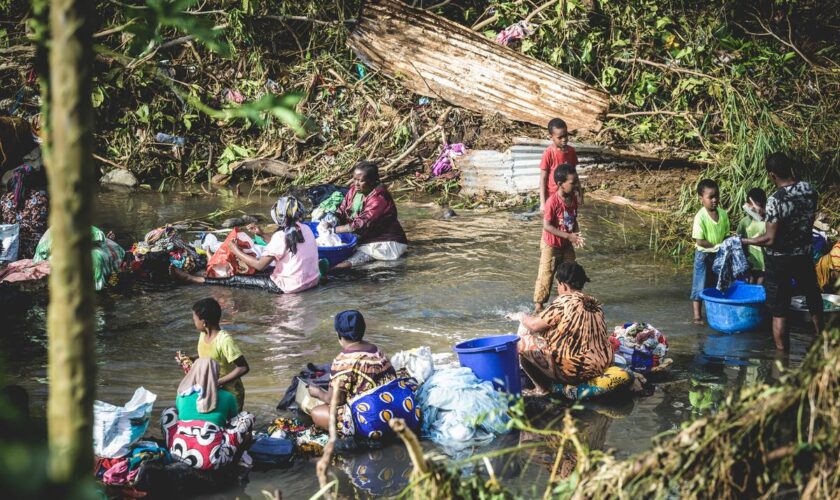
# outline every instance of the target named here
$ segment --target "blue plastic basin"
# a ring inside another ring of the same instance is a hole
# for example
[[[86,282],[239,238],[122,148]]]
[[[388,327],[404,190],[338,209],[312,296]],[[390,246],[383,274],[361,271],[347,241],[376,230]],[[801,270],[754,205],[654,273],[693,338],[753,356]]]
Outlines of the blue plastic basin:
[[[705,301],[707,319],[709,326],[718,331],[729,334],[739,333],[756,329],[762,322],[766,315],[765,303],[766,297],[763,286],[746,284],[741,282],[737,282],[723,293],[714,288],[707,288],[701,292],[701,298]]]
[[[348,259],[354,253],[357,242],[357,235],[350,233],[341,233],[339,236],[344,244],[340,246],[318,247],[318,252],[319,258],[323,258],[328,260],[331,267]],[[318,237],[317,222],[304,222],[313,232],[316,238]]]
[[[455,344],[454,350],[458,355],[461,366],[470,368],[479,379],[493,382],[496,389],[518,396],[521,392],[517,344],[520,338],[516,335],[503,335],[479,338]]]

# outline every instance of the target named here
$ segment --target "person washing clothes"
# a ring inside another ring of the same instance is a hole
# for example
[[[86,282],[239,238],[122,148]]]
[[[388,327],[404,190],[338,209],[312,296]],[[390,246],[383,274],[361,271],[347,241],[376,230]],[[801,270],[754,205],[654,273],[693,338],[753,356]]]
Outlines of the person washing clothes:
[[[537,278],[535,283],[534,302],[535,312],[541,312],[551,293],[552,281],[554,270],[559,262],[570,262],[576,260],[575,248],[583,247],[585,239],[580,235],[577,219],[577,203],[574,195],[578,181],[578,177],[571,165],[565,164],[554,170],[554,180],[558,188],[546,201],[543,217],[543,231],[540,246],[540,258]]]
[[[335,227],[335,233],[356,233],[359,238],[355,253],[346,260],[336,265],[333,269],[347,269],[360,266],[375,260],[389,261],[399,259],[407,249],[407,238],[398,218],[397,208],[392,196],[381,182],[377,163],[370,161],[361,161],[354,166],[353,183],[335,214],[341,224]]]
[[[550,144],[543,153],[540,164],[540,212],[544,211],[547,200],[558,190],[558,185],[554,180],[554,173],[559,166],[565,164],[570,166],[572,171],[576,173],[576,168],[578,161],[575,149],[567,143],[569,136],[566,122],[559,118],[554,118],[549,122],[547,127],[550,140]],[[582,189],[578,186],[575,192],[576,201],[579,206],[583,206],[583,196]]]
[[[778,350],[788,350],[789,338],[787,330],[787,317],[790,310],[793,291],[792,280],[797,282],[797,295],[805,295],[815,332],[819,336],[823,328],[823,302],[812,257],[812,228],[815,220],[818,203],[818,194],[809,183],[797,180],[793,168],[793,162],[782,153],[773,153],[766,158],[765,167],[769,177],[777,188],[766,203],[766,232],[759,236],[742,240],[743,244],[765,247],[765,277],[766,303],[771,311],[774,343]]]
[[[194,361],[200,358],[210,358],[219,364],[221,376],[218,381],[218,386],[234,395],[237,403],[238,411],[242,410],[244,404],[245,390],[241,378],[248,373],[250,369],[246,359],[231,335],[219,327],[222,314],[221,307],[214,298],[206,298],[196,302],[192,307],[193,322],[200,334],[197,346],[198,355],[190,358]],[[182,362],[181,357],[177,356],[175,361]]]
[[[747,195],[748,199],[743,208],[747,214],[740,220],[736,230],[737,235],[742,238],[753,238],[764,234],[765,230],[765,222],[764,222],[767,197],[763,189],[755,187],[751,189]],[[750,270],[747,277],[748,283],[762,284],[764,277],[764,251],[761,247],[755,246],[747,246],[747,259],[750,265]]]
[[[320,272],[317,246],[313,232],[307,225],[301,223],[305,213],[302,205],[295,197],[280,197],[272,208],[270,214],[278,229],[271,237],[260,258],[248,255],[233,241],[229,243],[229,249],[240,261],[257,270],[257,275],[236,275],[226,278],[213,278],[190,275],[174,267],[169,268],[172,275],[186,282],[197,284],[215,285],[266,290],[273,293],[295,293],[307,290],[318,285],[320,281]],[[259,273],[269,267],[273,261],[274,268],[271,274]],[[251,227],[255,234],[264,235],[258,227]]]
[[[695,241],[695,256],[694,260],[692,285],[690,297],[693,307],[693,323],[700,325],[704,324],[702,317],[702,302],[699,294],[706,288],[714,285],[714,275],[712,268],[718,249],[729,233],[730,229],[729,219],[726,211],[718,206],[720,197],[719,188],[716,182],[710,179],[702,179],[697,185],[697,193],[702,206],[693,219],[692,237]]]

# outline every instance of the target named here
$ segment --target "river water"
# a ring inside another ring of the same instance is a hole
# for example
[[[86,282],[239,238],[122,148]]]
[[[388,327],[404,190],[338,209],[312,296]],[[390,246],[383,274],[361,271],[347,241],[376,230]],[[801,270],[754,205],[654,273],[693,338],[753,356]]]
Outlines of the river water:
[[[362,310],[368,326],[366,338],[389,353],[426,344],[436,353],[450,353],[455,343],[472,338],[515,331],[516,325],[503,319],[505,313],[530,308],[538,259],[541,222],[505,212],[460,211],[457,217],[443,221],[440,209],[430,203],[399,201],[400,216],[411,242],[408,257],[394,263],[380,263],[330,279],[327,285],[296,295],[269,295],[260,291],[194,286],[138,291],[127,296],[101,296],[97,312],[97,399],[123,405],[140,385],[159,395],[152,430],[157,434],[157,410],[171,405],[182,372],[172,358],[176,350],[195,352],[197,334],[191,322],[191,303],[212,295],[223,305],[223,328],[234,333],[252,369],[245,379],[246,409],[256,414],[258,426],[264,426],[276,416],[275,407],[293,375],[307,362],[328,363],[339,349],[332,327],[333,315],[344,309]],[[811,341],[809,333],[793,333],[791,355],[778,359],[768,333],[725,336],[692,324],[689,300],[690,270],[678,267],[671,259],[657,259],[648,251],[650,219],[625,208],[591,202],[581,209],[579,219],[588,246],[577,254],[592,280],[585,289],[604,303],[608,326],[632,320],[651,322],[668,336],[675,369],[651,393],[620,404],[584,404],[573,413],[592,448],[610,449],[622,457],[650,448],[653,436],[678,428],[693,412],[689,391],[704,393],[712,404],[723,396],[723,391],[777,378],[780,365],[797,365]],[[266,213],[274,199],[266,196],[207,195],[103,192],[97,196],[96,225],[115,232],[125,247],[155,226],[220,210],[240,209],[248,213]],[[29,390],[35,415],[43,416],[47,397],[45,307],[37,304],[3,319],[13,335],[1,337],[9,377]],[[400,445],[343,459],[348,474],[337,471],[343,490],[356,486],[391,485],[378,492],[397,493],[409,464]],[[249,484],[221,493],[223,497],[262,497],[261,490],[281,489],[285,498],[306,498],[318,490],[313,462],[298,460],[290,469],[251,473]],[[493,462],[495,473],[527,495],[546,480],[539,451],[532,458]],[[513,435],[496,441],[491,448],[514,446],[531,438]],[[541,425],[559,426],[560,409],[549,410]]]

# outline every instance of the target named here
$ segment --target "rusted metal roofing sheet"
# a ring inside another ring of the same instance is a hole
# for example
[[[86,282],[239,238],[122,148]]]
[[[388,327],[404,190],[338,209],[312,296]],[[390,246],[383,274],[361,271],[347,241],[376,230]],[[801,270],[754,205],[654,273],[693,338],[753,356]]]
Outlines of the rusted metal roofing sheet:
[[[365,3],[348,40],[349,45],[366,64],[387,74],[401,78],[401,83],[418,94],[441,98],[456,106],[482,113],[497,113],[509,119],[544,126],[551,118],[562,117],[572,129],[599,130],[609,105],[607,94],[542,62],[495,43],[478,33],[425,10],[413,8],[398,0],[372,0]]]

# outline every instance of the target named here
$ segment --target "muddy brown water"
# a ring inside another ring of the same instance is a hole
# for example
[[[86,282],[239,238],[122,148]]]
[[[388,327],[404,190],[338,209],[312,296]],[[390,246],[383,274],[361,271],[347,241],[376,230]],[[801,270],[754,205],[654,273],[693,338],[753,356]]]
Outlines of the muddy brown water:
[[[426,344],[434,352],[451,354],[454,343],[477,337],[515,331],[516,325],[503,319],[505,313],[530,308],[538,258],[541,221],[507,212],[483,213],[463,210],[453,219],[441,220],[440,209],[429,203],[400,201],[400,216],[411,241],[408,257],[394,263],[380,263],[333,278],[324,286],[297,295],[270,295],[259,291],[196,286],[137,291],[126,296],[101,296],[96,314],[97,399],[123,405],[141,385],[158,395],[152,433],[157,433],[159,410],[171,404],[182,372],[172,358],[176,350],[195,352],[197,337],[189,313],[192,302],[211,295],[224,306],[223,327],[234,334],[252,370],[245,378],[246,409],[256,414],[258,427],[265,427],[277,414],[275,408],[291,378],[306,362],[328,363],[339,349],[332,328],[333,315],[346,308],[362,310],[368,326],[367,338],[389,353]],[[584,403],[573,412],[591,447],[612,450],[622,458],[649,448],[655,435],[676,429],[693,414],[689,391],[706,391],[714,403],[727,390],[777,378],[777,364],[796,366],[813,338],[808,333],[793,333],[792,355],[778,359],[767,332],[727,336],[690,324],[690,271],[667,259],[656,259],[648,250],[650,220],[624,208],[591,202],[581,209],[580,222],[588,244],[577,256],[593,281],[585,289],[604,303],[608,326],[634,320],[651,322],[668,336],[675,369],[647,395],[620,402]],[[206,197],[140,192],[130,194],[105,192],[97,195],[96,225],[115,232],[123,245],[140,238],[149,229],[171,221],[203,216],[213,211],[241,208],[248,213],[267,213],[273,197],[222,195]],[[33,414],[43,417],[47,398],[45,308],[38,304],[6,314],[1,349],[10,379],[30,390]],[[335,469],[343,491],[364,494],[395,494],[407,483],[408,459],[400,445],[381,450],[347,455]],[[248,485],[220,492],[220,496],[262,498],[262,490],[281,489],[285,498],[306,498],[319,490],[312,461],[298,460],[291,468],[251,473]],[[540,494],[554,453],[550,447],[491,461],[494,473],[525,495]],[[506,436],[475,453],[516,446],[537,439],[523,433]],[[538,404],[541,425],[557,428],[563,407]],[[488,467],[481,461],[471,465],[479,472]]]

